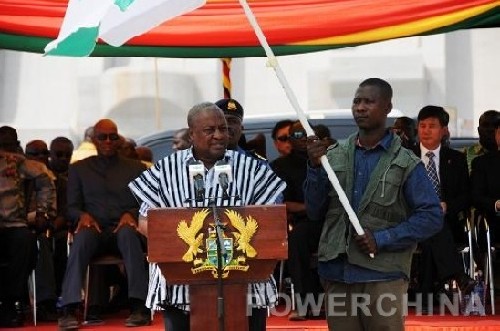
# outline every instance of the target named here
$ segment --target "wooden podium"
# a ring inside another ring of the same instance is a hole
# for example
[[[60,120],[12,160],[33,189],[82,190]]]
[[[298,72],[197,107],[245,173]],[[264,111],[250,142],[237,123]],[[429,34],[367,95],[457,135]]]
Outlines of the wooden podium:
[[[213,258],[214,216],[211,208],[165,208],[148,210],[148,260],[159,265],[168,283],[173,284],[189,284],[190,306],[190,329],[197,331],[218,330],[217,296],[218,279],[208,267],[209,255]],[[224,265],[229,269],[227,275],[223,280],[224,306],[224,322],[225,330],[248,330],[247,293],[248,283],[267,280],[272,273],[278,261],[286,259],[288,254],[286,211],[285,205],[265,205],[261,206],[227,207],[217,207],[219,219],[225,224],[224,237],[224,246],[233,241],[232,257],[232,262],[225,261]],[[196,232],[196,238],[203,233],[203,240],[196,254],[188,254],[190,246],[178,233],[179,222],[183,221],[192,229],[200,222],[193,217],[197,212],[206,213],[200,230]],[[257,230],[251,235],[250,248],[245,243],[245,237],[249,237],[249,233],[241,230],[241,223],[234,222],[235,213],[248,225],[254,221],[258,224]],[[251,257],[251,248],[255,249],[256,255]],[[191,257],[192,261],[182,260],[187,257]],[[231,218],[225,212],[232,211]],[[238,248],[245,247],[249,249],[243,250]],[[236,265],[233,269],[230,264]]]

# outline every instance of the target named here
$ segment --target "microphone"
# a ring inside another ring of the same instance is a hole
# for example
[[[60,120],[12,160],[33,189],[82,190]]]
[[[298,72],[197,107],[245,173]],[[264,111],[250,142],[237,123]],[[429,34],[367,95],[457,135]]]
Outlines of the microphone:
[[[225,199],[229,199],[228,193],[227,193],[229,182],[230,184],[233,180],[232,171],[231,165],[225,160],[218,160],[214,166],[214,180],[218,181],[218,183],[221,187],[223,191],[223,198]]]
[[[201,202],[204,200],[205,192],[205,168],[204,164],[200,161],[193,161],[189,165],[189,174],[190,182],[194,184],[195,198],[195,202]]]

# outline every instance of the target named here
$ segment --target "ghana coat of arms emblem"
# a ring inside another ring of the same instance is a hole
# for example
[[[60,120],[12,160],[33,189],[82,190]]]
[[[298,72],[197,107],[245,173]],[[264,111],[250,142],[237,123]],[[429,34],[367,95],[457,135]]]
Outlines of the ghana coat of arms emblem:
[[[204,232],[204,224],[206,219],[210,213],[209,209],[203,209],[194,213],[190,223],[185,220],[181,220],[177,227],[177,235],[187,244],[187,250],[181,259],[188,263],[192,263],[191,271],[195,274],[206,271],[210,271],[216,279],[218,276],[217,237],[216,225],[211,222]],[[245,218],[237,212],[232,210],[226,209],[224,213],[229,221],[230,225],[224,227],[221,240],[221,244],[223,247],[222,264],[221,268],[222,272],[222,277],[227,278],[231,270],[243,271],[247,271],[249,267],[246,263],[247,258],[253,258],[257,255],[257,251],[252,245],[252,239],[258,229],[258,224],[254,217],[249,215]]]

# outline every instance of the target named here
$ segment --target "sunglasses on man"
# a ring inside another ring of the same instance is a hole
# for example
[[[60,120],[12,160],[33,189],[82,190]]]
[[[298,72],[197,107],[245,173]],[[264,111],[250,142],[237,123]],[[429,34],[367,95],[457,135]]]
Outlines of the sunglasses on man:
[[[303,139],[301,138],[306,138],[306,132],[304,131],[295,131],[290,134],[290,138],[296,140]]]
[[[280,136],[276,137],[276,141],[277,140],[281,142],[287,142],[289,139],[290,138],[286,135],[282,135],[284,136]]]
[[[120,139],[119,135],[116,133],[104,134],[106,133],[101,133],[96,135],[96,139],[99,141],[105,141],[109,139],[111,141],[116,141]]]
[[[50,155],[48,150],[34,150],[32,151],[26,151],[26,154],[30,156],[37,157],[42,157]]]
[[[58,151],[54,153],[56,157],[60,158],[64,157],[69,158],[71,158],[72,154],[71,152]]]

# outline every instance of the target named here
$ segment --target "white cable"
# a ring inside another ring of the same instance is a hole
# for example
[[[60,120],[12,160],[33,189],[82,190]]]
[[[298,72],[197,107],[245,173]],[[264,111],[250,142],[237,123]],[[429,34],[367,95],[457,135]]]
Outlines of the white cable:
[[[271,67],[275,70],[277,77],[283,88],[287,96],[289,101],[296,112],[301,123],[308,137],[315,134],[308,122],[307,118],[304,112],[301,108],[284,74],[279,65],[278,61],[268,43],[266,38],[257,22],[255,17],[246,0],[239,0],[247,18],[255,33],[262,47],[264,48],[268,61],[267,65]],[[336,175],[328,162],[327,158],[324,154],[321,158],[321,164],[327,173],[328,177],[339,197],[340,202],[346,211],[350,221],[355,230],[358,235],[364,235],[364,231],[360,224],[356,214],[350,205],[347,197],[340,184]],[[369,254],[373,259],[374,255]]]

